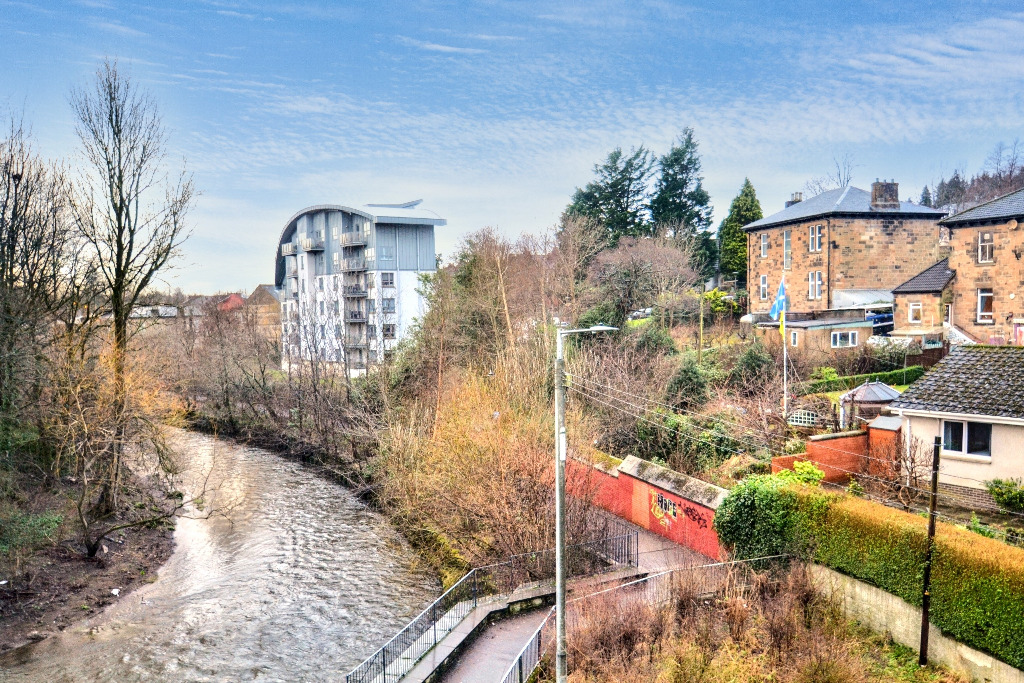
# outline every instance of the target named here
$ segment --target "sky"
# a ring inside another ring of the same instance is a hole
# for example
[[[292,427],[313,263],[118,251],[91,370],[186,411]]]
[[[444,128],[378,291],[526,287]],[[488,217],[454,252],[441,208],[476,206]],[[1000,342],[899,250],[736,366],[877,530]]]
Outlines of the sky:
[[[732,1],[685,3],[666,0],[490,0],[255,3],[243,1],[131,2],[112,0],[49,2],[0,0],[0,112],[24,118],[44,156],[79,164],[68,93],[88,83],[104,58],[115,58],[159,104],[168,133],[168,165],[187,165],[201,194],[190,214],[191,236],[164,284],[190,292],[247,291],[272,279],[279,234],[290,216],[313,203],[357,205],[418,199],[449,222],[437,231],[437,251],[450,258],[468,233],[491,225],[511,237],[552,228],[576,187],[584,185],[611,149],[640,146],[663,154],[685,126],[695,129],[716,226],[748,176],[767,216],[844,156],[853,160],[853,185],[866,188],[877,178],[895,178],[905,200],[959,168],[976,173],[999,141],[1010,143],[1024,130],[1024,17],[1020,2]]]

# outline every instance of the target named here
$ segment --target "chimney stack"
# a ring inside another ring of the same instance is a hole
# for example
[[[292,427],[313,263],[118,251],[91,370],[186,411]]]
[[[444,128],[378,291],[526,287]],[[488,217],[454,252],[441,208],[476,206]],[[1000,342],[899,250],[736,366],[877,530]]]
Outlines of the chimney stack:
[[[887,209],[900,209],[900,204],[898,190],[898,184],[894,180],[886,181],[881,181],[877,180],[872,184],[871,201],[871,208],[876,210]]]
[[[802,192],[795,192],[791,194],[791,199],[785,203],[785,207],[788,208],[793,205],[802,202]]]

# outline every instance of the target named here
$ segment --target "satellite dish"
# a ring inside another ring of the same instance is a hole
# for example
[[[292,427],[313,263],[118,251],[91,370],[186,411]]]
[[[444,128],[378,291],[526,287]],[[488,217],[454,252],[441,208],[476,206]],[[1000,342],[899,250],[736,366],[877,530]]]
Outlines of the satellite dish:
[[[1012,219],[1007,223],[1008,227],[1010,230],[1014,230],[1018,227],[1018,223],[1016,219]]]

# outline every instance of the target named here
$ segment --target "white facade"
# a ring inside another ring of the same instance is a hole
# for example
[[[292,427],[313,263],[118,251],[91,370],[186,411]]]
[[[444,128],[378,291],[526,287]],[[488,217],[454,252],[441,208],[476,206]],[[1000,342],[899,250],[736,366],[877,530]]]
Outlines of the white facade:
[[[277,259],[276,285],[282,289],[282,351],[286,363],[288,358],[319,359],[347,364],[349,370],[360,371],[395,347],[426,309],[426,302],[417,292],[420,274],[435,272],[434,227],[446,225],[445,219],[420,208],[418,201],[397,205],[368,205],[361,210],[338,205],[318,205],[302,210],[289,220],[282,234]]]

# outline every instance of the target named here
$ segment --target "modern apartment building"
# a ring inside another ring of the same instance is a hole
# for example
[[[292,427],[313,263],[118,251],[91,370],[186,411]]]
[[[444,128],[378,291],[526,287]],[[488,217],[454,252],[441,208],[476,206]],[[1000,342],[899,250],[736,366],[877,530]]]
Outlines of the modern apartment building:
[[[338,205],[318,205],[304,208],[289,219],[283,230],[276,260],[275,285],[282,291],[282,355],[285,363],[290,359],[321,359],[345,364],[350,371],[358,371],[382,358],[408,331],[416,318],[425,312],[425,302],[417,291],[419,275],[436,271],[434,228],[446,225],[446,220],[420,206],[422,199],[401,204],[369,204],[359,209]]]

